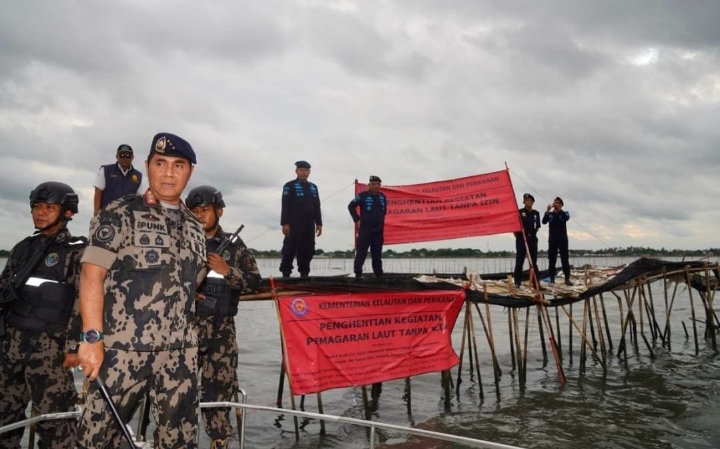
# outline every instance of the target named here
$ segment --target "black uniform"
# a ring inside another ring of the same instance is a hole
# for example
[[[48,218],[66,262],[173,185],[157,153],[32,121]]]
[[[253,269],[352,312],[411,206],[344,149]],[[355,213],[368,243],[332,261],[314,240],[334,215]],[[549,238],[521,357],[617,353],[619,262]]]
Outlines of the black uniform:
[[[567,226],[566,224],[570,217],[569,212],[560,210],[559,212],[551,211],[545,213],[542,220],[542,224],[548,224],[549,229],[548,250],[548,258],[549,262],[548,273],[553,282],[556,275],[556,263],[559,250],[562,268],[567,282],[570,278],[569,251],[569,247],[567,231]]]
[[[538,245],[537,232],[541,226],[540,215],[538,211],[533,209],[521,208],[519,212],[523,228],[527,241],[527,246],[530,252],[530,256],[535,273],[537,274],[537,259]],[[514,273],[514,282],[517,288],[520,286],[524,262],[527,254],[522,232],[515,232],[516,242],[516,261]]]
[[[36,266],[27,282],[18,292],[18,299],[4,305],[7,334],[0,339],[0,389],[2,396],[0,403],[0,426],[24,419],[28,403],[32,402],[34,411],[40,414],[67,412],[72,411],[77,401],[77,392],[74,385],[72,372],[62,367],[64,356],[76,342],[80,332],[80,323],[77,315],[71,322],[76,296],[80,257],[86,244],[86,239],[73,237],[66,228],[51,237],[54,241],[46,248],[41,262]],[[13,277],[22,269],[38,248],[45,244],[47,237],[37,233],[17,244],[11,252],[5,268],[0,277],[0,289],[8,288]],[[41,448],[75,448],[75,422],[70,420],[41,422],[36,424]],[[19,448],[24,429],[18,429],[0,436],[0,448]]]
[[[280,269],[284,276],[289,276],[293,269],[293,260],[297,255],[297,268],[302,277],[308,276],[310,269],[310,263],[315,253],[315,238],[316,226],[322,226],[322,221],[320,199],[317,186],[312,182],[296,179],[286,183],[283,188],[282,198],[281,225],[290,225],[290,234],[284,237],[282,252],[282,258]]]
[[[377,277],[383,274],[381,255],[384,239],[383,234],[385,217],[387,209],[387,203],[386,196],[381,192],[375,195],[367,191],[357,194],[347,207],[354,222],[360,221],[356,244],[356,256],[354,262],[354,271],[356,275],[362,276],[362,269],[369,247],[371,254],[373,271]],[[356,211],[359,206],[360,214]]]

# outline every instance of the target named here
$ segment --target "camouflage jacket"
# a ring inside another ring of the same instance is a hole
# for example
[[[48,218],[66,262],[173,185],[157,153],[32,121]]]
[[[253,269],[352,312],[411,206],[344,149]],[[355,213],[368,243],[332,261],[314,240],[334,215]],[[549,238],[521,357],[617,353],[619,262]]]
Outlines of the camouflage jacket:
[[[204,231],[192,213],[181,202],[179,211],[162,207],[159,202],[149,201],[146,196],[126,196],[100,211],[91,223],[88,246],[82,259],[82,263],[90,263],[109,269],[105,280],[103,317],[106,346],[121,350],[150,351],[168,350],[196,346],[197,336],[194,328],[195,296],[196,287],[205,276],[206,253]]]

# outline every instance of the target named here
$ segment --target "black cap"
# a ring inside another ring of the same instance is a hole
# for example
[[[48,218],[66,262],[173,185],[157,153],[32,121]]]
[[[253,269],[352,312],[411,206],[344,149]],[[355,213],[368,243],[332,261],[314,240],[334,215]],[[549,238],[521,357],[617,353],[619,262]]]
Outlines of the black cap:
[[[561,205],[562,206],[564,206],[564,202],[563,201],[560,197],[556,197],[554,200],[554,201],[558,201]]]
[[[295,162],[295,166],[298,168],[302,168],[309,169],[311,168],[311,164],[306,161],[302,160]]]
[[[131,146],[126,144],[122,144],[118,146],[116,154],[125,153],[130,153],[131,155],[133,154],[133,150]]]
[[[179,157],[187,159],[193,164],[197,164],[195,152],[192,147],[187,141],[176,135],[169,133],[159,133],[154,136],[149,154],[148,159],[154,154],[158,154],[171,157]]]
[[[533,201],[534,203],[535,199],[534,196],[528,193],[525,193],[523,196],[523,200],[529,199]]]
[[[369,177],[369,182],[377,182],[381,183],[382,181],[380,177],[373,175]]]

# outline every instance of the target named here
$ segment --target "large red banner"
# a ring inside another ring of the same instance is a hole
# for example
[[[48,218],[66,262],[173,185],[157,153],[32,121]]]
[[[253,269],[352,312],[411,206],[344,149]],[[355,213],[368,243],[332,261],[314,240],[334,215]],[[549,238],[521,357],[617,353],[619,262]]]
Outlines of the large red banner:
[[[281,325],[286,347],[286,364],[293,394],[308,394],[341,387],[365,385],[425,373],[450,369],[460,361],[452,346],[451,334],[465,297],[464,290],[446,291],[396,292],[282,297],[278,300]]]
[[[388,202],[384,233],[384,244],[393,244],[443,240],[474,236],[489,235],[522,230],[517,206],[508,170],[503,171],[423,184],[392,186],[383,186],[382,191],[386,196]],[[356,194],[367,189],[367,184],[356,183],[355,190]]]

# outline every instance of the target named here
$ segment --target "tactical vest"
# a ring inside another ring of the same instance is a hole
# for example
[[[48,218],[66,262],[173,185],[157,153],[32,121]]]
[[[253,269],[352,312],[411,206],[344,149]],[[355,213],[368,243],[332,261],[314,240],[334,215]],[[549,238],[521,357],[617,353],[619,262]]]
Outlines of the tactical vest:
[[[76,295],[75,285],[66,283],[68,253],[76,251],[79,245],[84,244],[84,240],[74,238],[69,242],[52,244],[46,252],[44,260],[36,267],[31,276],[19,292],[20,299],[10,303],[6,322],[16,328],[34,331],[44,331],[64,329],[67,325],[72,313]],[[36,239],[25,247],[25,253],[11,261],[13,272],[17,272],[33,251],[34,244],[40,240]]]
[[[206,297],[205,299],[196,301],[196,313],[200,316],[235,316],[238,311],[238,304],[240,291],[235,289],[231,289],[227,280],[214,271],[210,271],[201,286],[200,290]],[[230,267],[236,267],[237,248],[237,244],[232,242],[223,252],[222,256]],[[207,249],[207,253],[215,252],[221,242],[216,239],[210,239],[206,241]],[[229,238],[231,234],[224,234],[224,238]]]
[[[110,202],[127,194],[135,194],[140,186],[142,179],[142,173],[132,167],[124,176],[117,163],[103,166],[105,178],[105,188],[102,192],[101,199],[101,208],[105,208]]]

